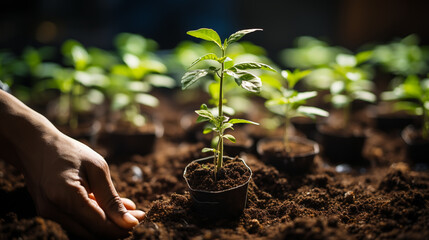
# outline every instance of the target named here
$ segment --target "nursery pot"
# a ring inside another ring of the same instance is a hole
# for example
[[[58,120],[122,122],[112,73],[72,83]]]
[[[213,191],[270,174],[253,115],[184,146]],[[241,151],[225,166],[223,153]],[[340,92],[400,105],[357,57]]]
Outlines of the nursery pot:
[[[231,218],[236,218],[241,215],[246,205],[248,187],[252,174],[251,170],[241,157],[239,160],[243,163],[250,173],[249,179],[243,184],[224,190],[214,191],[195,189],[191,187],[186,176],[188,169],[188,167],[192,162],[186,166],[183,175],[189,189],[192,200],[192,207],[197,214],[210,219]],[[204,158],[192,161],[194,162],[202,163],[212,163],[214,158],[213,156]],[[224,160],[233,158],[224,156]]]
[[[296,129],[302,133],[308,138],[312,140],[315,140],[316,138],[317,129],[316,128],[316,121],[313,119],[305,117],[297,117],[291,119],[291,122],[295,128]]]
[[[163,128],[161,124],[154,123],[154,129],[150,131],[139,131],[137,128],[133,131],[124,131],[119,129],[109,130],[102,133],[100,137],[100,144],[104,145],[108,148],[112,155],[124,155],[137,154],[144,155],[148,154],[152,152],[155,144],[156,139],[162,136],[163,132]]]
[[[362,153],[363,149],[367,136],[364,134],[355,135],[349,134],[342,134],[341,132],[333,131],[329,131],[331,130],[324,127],[326,126],[322,124],[317,127],[320,135],[320,140],[323,147],[323,152],[329,159],[332,163],[337,164],[346,163],[352,165],[356,165],[360,166],[368,164],[368,162],[364,161]]]
[[[368,108],[367,113],[368,117],[372,120],[376,128],[380,130],[385,132],[389,132],[395,130],[399,130],[403,129],[410,124],[412,124],[415,120],[413,117],[403,112],[393,112],[393,110],[389,112],[383,108],[388,108],[381,106],[372,106]]]
[[[410,161],[414,163],[422,163],[429,164],[429,140],[427,139],[423,139],[419,130],[415,129],[413,125],[408,125],[403,131],[402,129],[401,136],[402,138],[406,144],[407,148],[407,155]]]
[[[257,145],[257,153],[261,156],[262,160],[282,171],[292,174],[297,174],[306,173],[310,171],[314,168],[314,160],[315,156],[319,153],[319,145],[315,142],[311,140],[300,137],[293,137],[289,138],[289,142],[295,150],[304,147],[304,150],[294,153],[294,150],[287,154],[284,148],[284,139],[280,137],[276,138],[265,138],[259,141]],[[274,148],[269,146],[277,145],[281,148]]]

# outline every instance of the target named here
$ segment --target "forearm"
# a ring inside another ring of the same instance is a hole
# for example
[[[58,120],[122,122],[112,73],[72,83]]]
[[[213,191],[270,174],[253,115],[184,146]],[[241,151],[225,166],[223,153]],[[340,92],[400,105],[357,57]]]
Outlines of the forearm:
[[[0,91],[0,135],[4,140],[9,142],[19,154],[21,158],[12,159],[11,163],[21,168],[22,168],[24,163],[20,159],[29,159],[29,154],[41,154],[43,141],[52,140],[48,138],[55,138],[58,134],[58,130],[43,116],[33,110],[11,95],[3,91]]]

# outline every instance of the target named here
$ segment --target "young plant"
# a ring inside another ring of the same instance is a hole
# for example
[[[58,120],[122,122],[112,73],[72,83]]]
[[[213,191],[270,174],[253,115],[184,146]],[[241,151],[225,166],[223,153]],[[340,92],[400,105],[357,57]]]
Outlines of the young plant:
[[[223,165],[223,157],[224,153],[223,148],[224,139],[234,142],[236,141],[233,135],[224,133],[226,129],[233,129],[233,124],[243,123],[258,124],[252,121],[241,119],[231,119],[224,115],[223,104],[224,106],[224,82],[230,79],[234,79],[237,85],[250,92],[259,92],[262,86],[261,79],[249,70],[261,69],[275,71],[273,68],[265,64],[254,62],[245,62],[234,64],[234,60],[227,56],[227,49],[229,45],[239,40],[245,35],[262,29],[248,29],[239,31],[233,34],[223,41],[223,45],[217,32],[211,29],[206,28],[202,28],[197,30],[189,31],[186,33],[194,37],[213,42],[215,43],[220,51],[220,56],[214,53],[209,53],[199,58],[192,63],[190,68],[203,61],[212,61],[214,64],[204,69],[199,69],[186,72],[182,78],[182,89],[186,89],[200,79],[210,74],[214,75],[215,80],[219,81],[219,85],[217,109],[217,113],[209,110],[206,104],[202,104],[201,108],[195,112],[199,115],[197,122],[209,122],[209,126],[204,129],[204,134],[215,132],[217,137],[217,141],[216,148],[204,148],[203,152],[214,152],[215,175]]]
[[[284,137],[284,147],[287,152],[291,151],[289,144],[289,133],[288,129],[290,125],[290,120],[295,117],[302,116],[313,118],[320,116],[326,117],[330,114],[322,109],[310,106],[303,106],[306,102],[306,100],[315,97],[318,93],[315,91],[300,92],[294,89],[295,85],[303,78],[310,73],[310,70],[302,71],[297,69],[293,72],[286,70],[282,71],[281,74],[286,80],[285,87],[280,84],[271,85],[278,91],[271,91],[272,93],[270,97],[266,102],[266,107],[275,113],[284,117],[285,128]]]
[[[404,110],[414,115],[421,116],[422,118],[422,125],[421,134],[423,139],[429,139],[429,74],[427,79],[420,80],[416,75],[409,75],[403,83],[399,85],[392,91],[383,92],[381,96],[383,100],[389,101],[393,100],[398,102],[395,103],[395,109],[400,110]]]
[[[138,127],[144,126],[147,120],[141,112],[140,107],[142,105],[153,107],[158,106],[159,102],[157,98],[150,94],[152,87],[171,87],[175,86],[175,81],[171,78],[165,75],[167,68],[162,61],[158,58],[154,52],[157,46],[156,42],[136,34],[122,33],[117,36],[116,41],[117,49],[123,63],[119,64],[113,65],[110,72],[110,84],[104,90],[111,99],[111,107],[113,111],[122,111],[124,114],[122,119]]]
[[[335,108],[343,109],[344,121],[340,127],[343,128],[347,126],[350,120],[351,108],[351,103],[355,100],[360,100],[372,103],[376,101],[376,96],[371,91],[373,84],[369,79],[370,76],[367,70],[359,66],[362,63],[368,60],[371,56],[371,52],[362,52],[356,55],[340,54],[336,57],[336,63],[332,65],[335,75],[335,80],[330,87],[330,96],[329,100]]]

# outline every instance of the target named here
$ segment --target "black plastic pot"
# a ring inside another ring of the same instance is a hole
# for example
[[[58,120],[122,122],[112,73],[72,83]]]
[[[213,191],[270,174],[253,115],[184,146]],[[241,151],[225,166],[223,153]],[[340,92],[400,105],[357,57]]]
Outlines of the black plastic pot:
[[[196,213],[205,218],[213,219],[228,218],[237,218],[242,214],[247,202],[247,194],[249,182],[252,176],[252,172],[243,159],[240,159],[250,172],[250,178],[243,184],[229,189],[217,191],[211,191],[194,189],[190,186],[187,178],[185,177],[189,164],[185,168],[183,175],[189,189],[192,198],[193,204],[192,206]],[[194,162],[205,163],[213,162],[213,156],[212,156],[192,161]],[[224,156],[224,159],[232,159],[232,158]]]
[[[292,174],[298,174],[307,173],[311,171],[314,167],[314,160],[315,156],[319,153],[319,145],[315,142],[311,140],[300,137],[293,137],[288,140],[290,141],[313,147],[313,151],[305,153],[297,154],[293,156],[286,156],[280,152],[268,152],[264,151],[264,146],[271,142],[278,142],[283,143],[283,138],[266,138],[259,141],[257,145],[257,153],[261,156],[262,160],[269,164],[274,166],[278,169],[285,172]]]
[[[358,166],[363,166],[368,165],[368,162],[364,159],[362,154],[364,145],[367,138],[366,134],[358,135],[350,135],[340,134],[326,130],[322,125],[318,125],[317,129],[319,133],[320,138],[320,142],[323,147],[323,153],[332,163],[337,164],[347,163],[348,164]]]
[[[163,127],[159,124],[154,124],[154,131],[143,132],[135,131],[136,132],[116,131],[106,131],[100,134],[100,138],[99,140],[100,144],[106,146],[109,150],[110,154],[115,156],[136,154],[145,155],[150,153],[153,151],[156,139],[162,136],[163,132]]]
[[[302,133],[308,138],[315,141],[317,133],[316,121],[313,119],[305,117],[301,117],[303,118],[293,118],[292,117],[291,122],[295,128],[296,129]]]
[[[412,163],[417,164],[422,163],[429,164],[429,140],[425,140],[421,138],[414,138],[410,136],[417,136],[421,133],[416,133],[417,129],[415,129],[412,125],[408,125],[401,133],[402,138],[406,144],[407,148],[407,156]]]
[[[368,117],[373,120],[374,126],[375,128],[385,132],[398,131],[413,123],[416,120],[413,117],[404,113],[402,114],[396,112],[386,113],[381,110],[375,106],[373,106],[368,108],[367,113]]]

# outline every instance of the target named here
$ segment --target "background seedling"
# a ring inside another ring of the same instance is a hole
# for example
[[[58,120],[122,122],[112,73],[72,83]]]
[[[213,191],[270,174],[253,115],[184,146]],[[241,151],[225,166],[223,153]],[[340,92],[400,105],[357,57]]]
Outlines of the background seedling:
[[[335,80],[330,87],[330,95],[328,99],[335,108],[343,109],[343,115],[344,119],[342,125],[339,127],[343,128],[348,125],[351,112],[351,103],[355,100],[360,100],[372,103],[376,101],[376,96],[370,91],[373,87],[373,83],[369,80],[371,75],[367,70],[359,66],[370,58],[372,52],[361,52],[356,55],[340,54],[336,56],[336,62],[332,65],[335,75],[334,74]]]
[[[288,141],[290,137],[288,129],[290,125],[290,119],[300,116],[304,116],[312,118],[319,116],[327,117],[329,113],[321,109],[310,106],[304,106],[306,100],[315,97],[318,93],[315,91],[300,92],[294,89],[297,83],[303,78],[310,73],[310,70],[302,71],[297,69],[293,72],[286,70],[282,71],[281,74],[286,80],[285,84],[275,84],[271,85],[275,90],[270,91],[270,98],[266,101],[266,105],[271,111],[284,117],[285,132],[284,133],[284,146],[287,152],[291,151]]]
[[[420,80],[416,75],[409,75],[403,83],[397,86],[393,91],[389,91],[383,92],[381,96],[383,100],[389,101],[392,100],[398,101],[394,104],[396,110],[404,110],[414,115],[421,116],[422,118],[422,130],[421,134],[424,139],[429,139],[429,74],[427,79]]]

